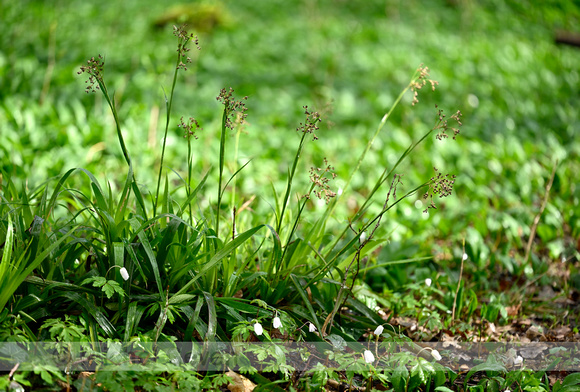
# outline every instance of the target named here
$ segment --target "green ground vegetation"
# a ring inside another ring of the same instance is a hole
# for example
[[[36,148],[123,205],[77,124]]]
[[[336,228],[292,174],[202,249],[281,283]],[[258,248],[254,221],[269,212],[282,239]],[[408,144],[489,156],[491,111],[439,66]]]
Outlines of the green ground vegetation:
[[[520,327],[527,339],[577,341],[580,255],[579,120],[580,50],[555,44],[556,33],[578,29],[580,7],[573,1],[524,2],[508,1],[305,1],[87,2],[73,0],[49,3],[36,1],[1,3],[0,70],[0,341],[24,345],[0,353],[0,362],[36,341],[58,343],[76,365],[91,355],[98,365],[95,372],[66,371],[45,360],[0,376],[0,387],[71,388],[82,390],[226,390],[242,372],[263,390],[338,390],[349,386],[358,390],[578,390],[579,377],[536,370],[508,352],[490,356],[469,371],[454,369],[438,351],[418,345],[450,338],[460,341],[521,340]],[[201,359],[210,357],[212,345],[232,341],[243,343],[326,343],[326,361],[300,373],[289,359],[304,354],[285,348],[257,349],[244,357],[222,355],[221,370],[198,372],[198,362],[171,355],[183,342],[202,342]],[[170,361],[148,366],[115,349],[116,344],[133,344],[159,359],[162,342],[172,348],[163,352]],[[403,353],[388,351],[393,343],[409,345]],[[570,368],[580,369],[578,358],[564,356]],[[136,366],[122,371],[114,367],[130,361]],[[97,349],[96,342],[109,344],[106,355]],[[371,341],[387,351],[369,350]]]

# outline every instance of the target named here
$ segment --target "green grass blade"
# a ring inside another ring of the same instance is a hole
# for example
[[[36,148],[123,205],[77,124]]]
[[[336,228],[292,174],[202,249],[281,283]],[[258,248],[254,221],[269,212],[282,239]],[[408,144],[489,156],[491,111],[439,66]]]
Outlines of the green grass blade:
[[[300,295],[304,303],[311,315],[312,321],[318,330],[321,331],[321,326],[314,310],[308,298],[308,295],[303,287],[300,282],[298,277],[291,273],[290,277],[296,289]]]
[[[433,259],[433,256],[426,256],[422,257],[418,257],[414,258],[397,260],[374,264],[363,268],[360,268],[359,273],[360,273],[371,270],[377,268],[390,266],[395,265],[406,264],[423,261],[429,260]]]
[[[74,292],[63,292],[58,295],[67,298],[79,304],[83,308],[88,311],[89,314],[92,315],[99,325],[108,336],[112,337],[117,333],[115,328],[108,319],[99,309],[95,304],[89,301],[78,293]]]
[[[20,264],[25,253],[22,254],[22,256],[14,266],[16,267],[3,283],[2,289],[0,292],[0,313],[1,313],[9,299],[20,285],[32,271],[40,265],[50,253],[54,251],[65,240],[72,235],[79,226],[77,225],[64,235],[53,243],[40,254],[22,271],[20,267]],[[9,263],[11,259],[3,259],[2,263],[6,262]]]
[[[230,254],[233,250],[237,248],[254,235],[256,232],[265,227],[272,228],[268,225],[263,224],[255,227],[241,234],[233,240],[228,243],[214,255],[188,283],[175,294],[182,294],[188,290],[194,283],[219,262]]]
[[[160,300],[163,300],[165,296],[163,289],[159,270],[159,266],[156,259],[155,255],[144,231],[147,226],[141,226],[136,218],[129,219],[129,221],[133,229],[136,233],[144,249],[153,271],[154,276],[160,296]]]
[[[124,186],[119,200],[117,210],[116,208],[115,220],[118,224],[123,218],[125,216],[129,200],[129,196],[132,182],[133,173],[132,166],[130,166]]]
[[[145,310],[145,307],[139,306],[138,302],[131,302],[127,311],[125,327],[124,340],[127,343],[135,333],[137,329],[139,323]]]
[[[181,208],[184,211],[189,204],[194,200],[198,193],[203,188],[208,177],[210,171],[208,170],[200,182],[190,194],[184,203],[182,203]]]
[[[207,292],[203,292],[203,295],[208,307],[208,327],[206,335],[204,341],[214,341],[217,329],[217,313],[216,308],[215,301],[213,296]]]
[[[12,263],[11,263],[13,251],[14,241],[14,228],[11,213],[8,213],[8,222],[7,226],[6,237],[3,246],[3,252],[2,259],[0,262],[0,281],[5,288],[5,285],[9,279],[9,275],[8,272],[12,269],[18,267]],[[3,307],[0,305],[0,313]]]
[[[116,280],[122,287],[124,283],[123,277],[122,279],[119,269],[124,267],[124,262],[125,248],[123,243],[119,242],[114,242],[113,247],[114,265],[120,268],[114,268],[116,269],[115,274]]]
[[[227,104],[224,108],[222,119],[222,123],[220,139],[220,145],[219,168],[218,190],[217,199],[217,207],[215,229],[216,235],[220,236],[219,235],[219,230],[220,214],[222,191],[223,171],[225,159],[225,148],[226,124],[228,113]]]

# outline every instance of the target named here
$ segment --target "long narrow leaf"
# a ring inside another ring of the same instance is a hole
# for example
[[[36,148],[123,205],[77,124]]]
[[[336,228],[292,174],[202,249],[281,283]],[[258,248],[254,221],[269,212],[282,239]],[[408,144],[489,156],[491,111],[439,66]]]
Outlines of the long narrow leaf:
[[[246,241],[253,236],[256,232],[265,227],[272,228],[268,225],[264,224],[255,227],[241,234],[232,241],[228,243],[213,256],[208,263],[205,264],[189,282],[175,294],[182,294],[188,290],[194,283],[208,271],[212,268],[219,262],[230,254],[233,250],[237,248]]]
[[[306,292],[300,283],[298,278],[292,273],[290,276],[293,282],[305,305],[309,311],[313,322],[317,329],[321,332],[321,326],[312,306],[309,300]]]
[[[217,313],[214,298],[212,295],[207,292],[203,292],[203,295],[208,307],[208,328],[207,333],[205,337],[205,341],[214,341],[217,328]]]
[[[78,293],[72,292],[63,292],[58,295],[67,298],[78,303],[82,307],[87,310],[90,315],[92,315],[99,325],[108,336],[112,337],[117,333],[115,328],[108,319],[93,303],[89,301]]]
[[[9,278],[7,273],[14,267],[9,264],[11,264],[12,256],[14,241],[14,230],[11,213],[8,213],[8,223],[7,227],[6,238],[4,244],[2,260],[0,262],[0,281],[4,286],[5,280]],[[0,313],[2,309],[0,306]]]
[[[139,238],[147,256],[151,265],[160,296],[160,300],[163,300],[164,296],[164,293],[161,280],[158,263],[154,254],[151,246],[139,222],[136,218],[129,219],[129,221],[133,229],[136,233]]]
[[[11,272],[15,273],[9,277],[9,281],[4,284],[0,293],[0,313],[1,313],[9,299],[19,286],[34,269],[44,261],[47,256],[59,246],[66,239],[72,235],[79,226],[78,225],[69,230],[69,232],[54,242],[40,254],[22,271],[20,269],[16,269]],[[10,262],[10,259],[3,259],[2,262]]]
[[[129,306],[127,313],[124,337],[124,341],[128,342],[133,335],[137,329],[138,325],[145,310],[145,307],[138,305],[138,302],[132,302]]]

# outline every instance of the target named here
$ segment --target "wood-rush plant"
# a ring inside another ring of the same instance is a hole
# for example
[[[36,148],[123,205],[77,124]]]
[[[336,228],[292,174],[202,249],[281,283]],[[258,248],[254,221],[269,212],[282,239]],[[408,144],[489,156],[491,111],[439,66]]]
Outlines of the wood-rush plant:
[[[232,89],[222,89],[217,98],[224,106],[220,130],[216,203],[207,211],[200,210],[197,201],[205,192],[204,185],[210,173],[199,175],[193,172],[191,144],[200,125],[193,117],[179,123],[188,141],[187,172],[184,183],[186,200],[173,199],[164,163],[168,130],[178,72],[187,70],[189,43],[199,46],[197,38],[182,27],[173,29],[178,41],[177,57],[170,94],[166,98],[166,123],[156,188],[148,205],[136,178],[113,96],[109,94],[104,78],[105,62],[103,57],[91,58],[79,73],[88,73],[87,92],[101,91],[113,115],[119,144],[128,167],[126,179],[120,195],[114,195],[110,184],[103,187],[91,173],[83,169],[71,169],[60,178],[50,196],[47,183],[32,193],[19,192],[8,177],[2,191],[0,209],[0,237],[3,241],[0,268],[0,321],[27,308],[34,310],[28,317],[37,321],[62,309],[76,309],[87,326],[93,343],[104,337],[126,341],[230,341],[237,326],[260,325],[253,329],[255,339],[271,338],[261,330],[273,324],[255,320],[275,320],[274,327],[282,327],[285,341],[307,340],[351,342],[362,355],[362,347],[356,343],[368,329],[384,323],[376,313],[354,297],[353,292],[362,258],[382,244],[373,241],[384,215],[402,200],[424,188],[433,208],[433,196],[449,196],[455,176],[437,175],[397,197],[402,177],[394,171],[434,130],[442,140],[449,128],[454,131],[453,139],[459,133],[460,111],[450,117],[457,125],[453,128],[440,110],[434,127],[404,151],[394,166],[385,168],[358,211],[330,241],[324,240],[328,221],[343,198],[332,189],[333,168],[324,158],[323,165],[311,167],[309,189],[298,193],[293,187],[298,171],[299,161],[309,140],[316,141],[320,114],[304,106],[305,121],[297,127],[300,138],[294,159],[289,168],[282,198],[276,195],[273,216],[264,218],[264,223],[237,233],[235,206],[223,207],[228,186],[247,164],[238,169],[226,180],[224,172],[226,135],[244,122],[246,116],[245,99],[235,100]],[[343,190],[348,191],[353,177],[392,113],[408,90],[414,91],[413,105],[417,102],[418,90],[428,83],[434,88],[438,83],[428,78],[428,69],[421,66],[384,117],[355,164]],[[313,195],[326,201],[327,211],[305,231],[307,205]],[[66,180],[76,171],[83,173],[90,179],[90,193],[65,188]],[[351,308],[351,317],[357,324],[347,330],[334,321],[345,307]],[[382,207],[378,215],[367,217],[369,208],[382,191]],[[237,335],[250,340],[250,331],[245,329]],[[227,222],[231,210],[234,215],[229,228]],[[41,198],[32,211],[33,198]]]

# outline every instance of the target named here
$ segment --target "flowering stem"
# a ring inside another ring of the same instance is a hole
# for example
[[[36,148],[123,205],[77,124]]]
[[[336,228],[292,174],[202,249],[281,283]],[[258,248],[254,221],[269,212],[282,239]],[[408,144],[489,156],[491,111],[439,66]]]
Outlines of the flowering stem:
[[[296,154],[292,167],[289,173],[286,190],[282,205],[282,209],[279,218],[276,230],[276,232],[280,235],[281,228],[287,204],[289,199],[292,186],[293,178],[295,174],[297,166],[298,161],[302,152],[303,147],[306,135],[306,131],[302,135]],[[290,240],[291,236],[287,239]]]
[[[169,100],[165,94],[166,112],[166,122],[161,155],[161,159],[159,169],[157,185],[156,193],[154,201],[153,211],[153,215],[155,215],[158,202],[163,165],[166,146],[167,137],[172,107],[173,98],[177,77],[180,61],[181,63],[181,54],[178,50],[177,60],[172,83],[172,85]]]
[[[225,146],[226,126],[229,113],[228,107],[229,106],[225,105],[222,119],[222,123],[220,139],[220,147],[219,170],[218,192],[217,197],[217,208],[215,230],[216,235],[219,236],[219,224],[221,204],[222,194],[222,190],[223,172],[225,157]]]

